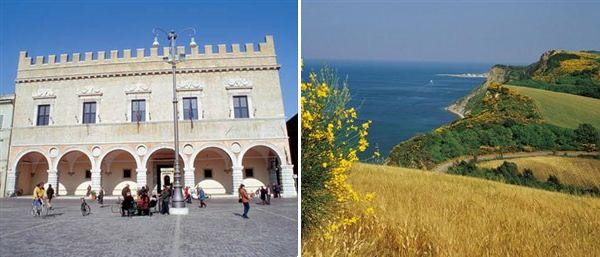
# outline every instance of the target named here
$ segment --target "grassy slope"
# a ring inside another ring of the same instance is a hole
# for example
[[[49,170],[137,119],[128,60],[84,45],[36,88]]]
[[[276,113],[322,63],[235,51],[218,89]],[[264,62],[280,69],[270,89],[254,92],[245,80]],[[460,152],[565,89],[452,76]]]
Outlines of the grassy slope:
[[[377,196],[374,201],[377,215],[389,226],[400,228],[392,232],[387,231],[386,237],[393,238],[398,234],[422,235],[439,250],[439,256],[600,256],[600,199],[543,191],[466,177],[384,166],[360,164],[353,167],[349,180],[358,192],[375,192]],[[365,235],[366,238],[375,238],[376,236]],[[421,254],[409,254],[416,257]]]
[[[581,123],[588,123],[600,129],[600,99],[597,99],[569,94],[524,87],[512,86],[506,86],[522,94],[531,97],[542,113],[544,120],[548,123],[563,127],[571,128],[575,128]]]
[[[557,176],[562,183],[581,186],[596,186],[600,187],[600,160],[579,158],[548,156],[542,156],[538,157],[530,157],[505,160],[497,160],[481,162],[478,166],[488,168],[495,168],[499,166],[505,161],[516,163],[519,168],[520,173],[526,168],[533,170],[535,177],[541,180],[546,180],[551,175]]]

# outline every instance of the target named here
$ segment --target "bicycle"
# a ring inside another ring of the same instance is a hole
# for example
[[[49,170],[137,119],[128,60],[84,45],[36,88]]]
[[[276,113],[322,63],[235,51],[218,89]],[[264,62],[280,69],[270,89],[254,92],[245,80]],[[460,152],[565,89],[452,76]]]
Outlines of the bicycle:
[[[35,200],[32,204],[32,208],[31,213],[33,217],[46,216],[47,216],[48,212],[48,208],[45,201],[41,199],[37,205]]]
[[[81,212],[83,216],[87,216],[88,215],[91,213],[91,208],[86,202],[84,197],[82,197],[81,200]]]
[[[121,213],[121,207],[122,201],[121,197],[118,197],[117,202],[116,204],[112,204],[111,207],[111,212],[114,213]]]

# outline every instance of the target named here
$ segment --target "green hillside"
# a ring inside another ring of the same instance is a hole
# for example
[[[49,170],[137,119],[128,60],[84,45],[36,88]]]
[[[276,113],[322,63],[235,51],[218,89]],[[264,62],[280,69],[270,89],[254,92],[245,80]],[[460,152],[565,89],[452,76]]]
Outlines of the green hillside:
[[[558,126],[568,128],[575,128],[582,123],[588,123],[600,129],[600,99],[597,99],[569,94],[531,88],[516,86],[507,86],[508,88],[513,89],[520,94],[530,97],[534,102],[540,111],[545,122]]]

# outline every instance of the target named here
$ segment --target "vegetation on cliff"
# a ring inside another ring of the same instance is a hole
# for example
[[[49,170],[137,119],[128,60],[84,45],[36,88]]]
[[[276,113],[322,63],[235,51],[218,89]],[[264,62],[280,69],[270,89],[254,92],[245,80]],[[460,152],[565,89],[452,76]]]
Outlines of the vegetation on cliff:
[[[543,54],[539,61],[530,65],[525,67],[505,66],[498,66],[506,71],[502,83],[519,86],[529,87],[590,97],[596,98],[600,98],[600,53],[593,51],[575,51],[553,50]]]
[[[580,124],[577,129],[564,128],[542,122],[541,115],[534,103],[529,97],[518,94],[513,90],[492,82],[481,101],[474,106],[471,114],[464,118],[425,134],[414,137],[395,146],[387,159],[388,164],[407,167],[429,169],[444,161],[464,155],[477,155],[501,152],[511,152],[545,150],[595,150],[600,143],[600,130],[588,124]]]
[[[493,67],[486,82],[464,99],[459,101],[464,107],[462,113],[465,117],[427,133],[416,136],[395,146],[387,159],[387,164],[408,167],[429,169],[444,161],[461,156],[503,152],[547,150],[596,150],[600,144],[600,134],[594,117],[600,117],[600,113],[594,109],[596,99],[589,101],[561,101],[561,104],[572,105],[572,108],[549,107],[536,101],[546,99],[535,94],[533,99],[514,87],[507,87],[502,84],[528,80],[552,84],[554,91],[559,91],[575,85],[585,87],[587,92],[595,96],[593,92],[600,87],[600,54],[596,52],[549,51],[543,55],[539,62],[526,67],[518,67],[497,65]],[[570,85],[563,82],[574,82]]]

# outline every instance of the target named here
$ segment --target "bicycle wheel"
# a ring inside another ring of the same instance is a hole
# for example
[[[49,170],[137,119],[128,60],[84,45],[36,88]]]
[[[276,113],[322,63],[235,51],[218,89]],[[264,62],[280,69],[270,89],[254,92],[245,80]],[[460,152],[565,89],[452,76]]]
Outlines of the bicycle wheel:
[[[111,212],[114,213],[119,213],[121,212],[121,208],[120,204],[115,204],[111,205]]]
[[[41,211],[40,215],[45,217],[45,215],[46,217],[48,213],[48,209],[46,205],[44,204],[43,206],[42,204]]]
[[[82,203],[81,210],[82,216],[88,216],[91,211],[91,210],[90,206],[84,203],[83,205]]]

